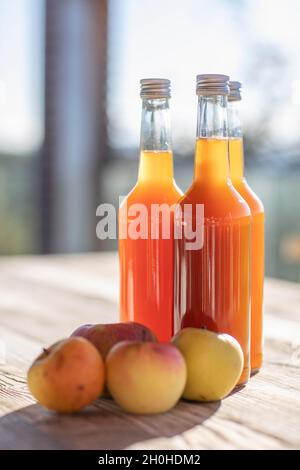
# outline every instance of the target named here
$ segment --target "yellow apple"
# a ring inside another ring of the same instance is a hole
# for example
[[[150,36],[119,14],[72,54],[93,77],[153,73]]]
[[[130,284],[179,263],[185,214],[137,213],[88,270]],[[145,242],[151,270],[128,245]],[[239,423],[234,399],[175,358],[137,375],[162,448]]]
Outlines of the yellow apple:
[[[235,338],[227,334],[221,334],[202,329],[188,327],[181,330],[172,340],[173,344],[177,347],[184,357],[187,365],[187,380],[183,394],[183,398],[190,400],[201,401],[214,401],[222,399],[230,393],[236,385],[239,379],[243,369],[243,353],[240,345]]]

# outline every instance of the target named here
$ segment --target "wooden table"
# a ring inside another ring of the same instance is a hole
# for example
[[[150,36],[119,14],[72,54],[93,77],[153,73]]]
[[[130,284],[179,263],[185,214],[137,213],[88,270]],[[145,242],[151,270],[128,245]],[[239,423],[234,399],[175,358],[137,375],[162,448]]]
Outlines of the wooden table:
[[[265,307],[266,356],[264,368],[261,373],[252,378],[247,387],[219,403],[197,404],[182,401],[172,411],[156,417],[139,417],[126,414],[111,400],[100,400],[77,416],[60,416],[45,410],[34,402],[26,387],[25,374],[31,361],[42,347],[70,334],[78,325],[88,322],[112,322],[118,319],[117,304],[118,290],[116,253],[44,257],[4,258],[0,259],[0,362],[0,432],[0,449],[121,449],[130,447],[136,449],[261,449],[300,448],[300,285],[274,280],[266,280]],[[2,357],[6,348],[6,360]]]

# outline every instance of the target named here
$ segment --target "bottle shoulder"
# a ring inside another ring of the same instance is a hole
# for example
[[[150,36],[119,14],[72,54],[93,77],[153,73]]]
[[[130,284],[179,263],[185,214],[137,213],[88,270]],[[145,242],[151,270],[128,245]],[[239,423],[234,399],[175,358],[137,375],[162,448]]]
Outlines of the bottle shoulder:
[[[179,202],[182,206],[186,204],[196,205],[197,204],[204,204],[204,214],[205,218],[218,219],[238,219],[244,217],[250,220],[251,218],[251,212],[247,203],[236,190],[230,182],[219,186],[206,186],[194,182],[184,195]]]
[[[138,187],[137,189],[138,183],[136,183],[132,189],[131,189],[127,195],[122,198],[122,202],[120,204],[120,209],[126,204],[130,203],[129,202],[135,198],[137,191],[138,193]]]
[[[155,184],[147,183],[147,184],[138,181],[131,191],[125,197],[121,203],[120,208],[126,204],[128,205],[135,204],[143,204],[147,205],[152,204],[175,204],[182,197],[183,193],[173,180],[167,183],[161,184]]]
[[[255,214],[264,213],[264,207],[262,202],[260,199],[250,186],[245,178],[239,183],[240,184],[235,185],[236,190],[238,191],[245,200],[249,206],[252,214]]]

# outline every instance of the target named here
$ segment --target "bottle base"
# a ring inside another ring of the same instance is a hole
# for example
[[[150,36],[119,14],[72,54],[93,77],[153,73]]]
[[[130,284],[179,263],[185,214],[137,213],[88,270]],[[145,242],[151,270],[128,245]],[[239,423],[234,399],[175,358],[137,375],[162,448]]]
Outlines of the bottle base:
[[[248,381],[250,377],[250,370],[247,366],[247,368],[244,368],[240,378],[235,388],[235,390],[239,388],[242,388]]]
[[[252,376],[258,373],[260,370],[262,366],[263,359],[263,355],[261,352],[260,354],[256,354],[253,358],[253,356],[251,356],[250,364],[251,362],[251,376]]]
[[[232,391],[231,394],[234,394],[242,390],[246,387],[247,383],[247,380],[245,383],[237,384]]]

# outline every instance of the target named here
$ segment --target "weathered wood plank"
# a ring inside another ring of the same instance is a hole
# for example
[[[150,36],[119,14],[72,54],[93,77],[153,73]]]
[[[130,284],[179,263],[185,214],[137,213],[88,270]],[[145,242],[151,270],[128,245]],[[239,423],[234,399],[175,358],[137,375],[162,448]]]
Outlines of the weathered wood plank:
[[[178,449],[243,448],[300,448],[300,332],[299,328],[300,290],[299,285],[273,280],[267,280],[265,293],[266,317],[265,327],[266,339],[266,359],[263,371],[252,379],[246,387],[220,403],[200,404],[181,402],[171,412],[155,417],[141,417],[131,416],[123,412],[110,400],[100,400],[77,416],[59,416],[45,410],[34,402],[26,387],[25,374],[29,363],[42,346],[67,335],[79,324],[87,322],[109,322],[117,320],[118,272],[115,254],[107,253],[99,255],[86,255],[5,259],[0,260],[0,339],[7,347],[6,364],[0,367],[0,448],[73,449],[107,449],[131,447],[136,448]]]
[[[299,388],[300,382],[299,367],[296,375],[292,367],[286,367],[278,374],[278,365],[267,365],[262,373],[253,378],[247,387],[229,397],[221,403],[200,404],[181,402],[171,412],[155,417],[139,417],[127,415],[111,400],[100,400],[77,416],[59,416],[45,410],[34,403],[28,392],[24,376],[8,367],[2,371],[0,382],[1,397],[0,405],[3,415],[0,419],[1,448],[55,448],[85,448],[104,449],[123,448],[127,446],[134,448],[202,449],[207,448],[298,448],[300,443],[300,429],[299,424],[300,402]]]

